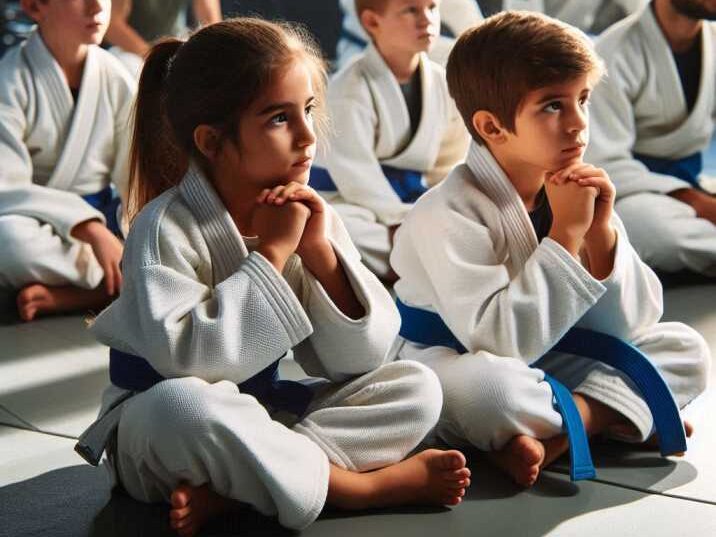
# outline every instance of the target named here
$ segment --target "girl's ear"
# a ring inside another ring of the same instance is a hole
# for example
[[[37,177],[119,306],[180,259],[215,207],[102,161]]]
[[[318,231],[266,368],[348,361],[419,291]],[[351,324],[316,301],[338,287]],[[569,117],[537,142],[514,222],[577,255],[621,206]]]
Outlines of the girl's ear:
[[[221,138],[217,129],[209,125],[201,124],[194,129],[193,135],[194,143],[203,156],[212,162],[217,156],[221,148]]]
[[[490,112],[485,110],[477,110],[472,117],[472,124],[475,130],[483,139],[483,140],[498,144],[502,143],[507,137],[507,132],[500,123],[499,119]]]

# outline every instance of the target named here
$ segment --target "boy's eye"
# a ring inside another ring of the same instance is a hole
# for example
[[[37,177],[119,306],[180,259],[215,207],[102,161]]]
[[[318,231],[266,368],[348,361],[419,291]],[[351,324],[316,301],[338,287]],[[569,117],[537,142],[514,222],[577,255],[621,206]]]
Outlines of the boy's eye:
[[[282,113],[277,114],[270,119],[271,123],[276,124],[278,124],[283,123],[287,121],[287,117],[286,113],[282,112]]]
[[[547,112],[556,112],[562,109],[562,105],[560,101],[554,101],[549,103],[545,106],[543,110]]]

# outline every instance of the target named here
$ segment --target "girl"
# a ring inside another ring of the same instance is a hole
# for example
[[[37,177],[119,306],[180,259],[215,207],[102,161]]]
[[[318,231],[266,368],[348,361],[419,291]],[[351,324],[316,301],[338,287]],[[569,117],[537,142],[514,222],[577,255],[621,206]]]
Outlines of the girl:
[[[429,370],[413,362],[382,364],[400,324],[391,297],[362,263],[339,219],[306,184],[315,148],[313,111],[322,96],[324,77],[321,62],[303,37],[290,28],[254,19],[234,19],[202,28],[185,43],[172,39],[157,44],[149,55],[140,80],[130,182],[130,210],[136,214],[123,257],[124,285],[121,296],[96,319],[93,329],[99,340],[111,346],[111,380],[99,419],[84,435],[77,449],[95,461],[109,438],[109,461],[124,488],[139,501],[171,501],[170,524],[182,535],[193,535],[206,519],[243,501],[265,514],[276,514],[284,526],[299,529],[313,522],[325,504],[351,509],[409,503],[458,504],[470,481],[463,455],[457,451],[426,450],[400,463],[436,422],[443,402],[438,382]],[[277,380],[277,361],[290,350],[308,373],[322,378],[311,385]]]

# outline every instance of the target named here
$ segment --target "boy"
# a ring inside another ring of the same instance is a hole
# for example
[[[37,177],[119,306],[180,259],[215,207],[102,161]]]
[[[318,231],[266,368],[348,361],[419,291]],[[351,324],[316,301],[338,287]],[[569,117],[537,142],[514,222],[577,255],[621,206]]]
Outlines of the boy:
[[[343,14],[340,38],[336,48],[336,67],[341,69],[348,64],[349,60],[364,49],[370,40],[365,31],[356,12],[356,0],[340,0],[340,6]],[[483,19],[480,7],[475,0],[441,0],[439,10],[442,24],[448,28],[453,36],[457,36],[464,30]],[[440,35],[428,54],[431,59],[442,66],[444,66],[455,39],[454,37]]]
[[[343,220],[366,265],[389,284],[394,279],[388,261],[394,231],[414,202],[425,190],[426,183],[433,184],[442,179],[453,166],[464,158],[469,138],[448,93],[443,69],[426,58],[425,52],[431,48],[437,36],[439,27],[438,3],[431,0],[358,0],[356,6],[363,25],[373,40],[364,53],[337,75],[329,85],[327,96],[329,116],[333,124],[333,133],[323,146],[319,144],[310,184],[332,204]]]
[[[707,21],[716,19],[716,2],[703,0],[655,0],[638,14],[617,24],[598,39],[597,49],[607,63],[610,75],[595,91],[593,98],[593,141],[586,156],[613,176],[617,191],[616,209],[623,221],[635,248],[644,261],[657,270],[666,273],[688,271],[716,277],[716,198],[702,189],[699,180],[702,164],[702,153],[711,143],[716,113],[716,24]]]
[[[107,26],[109,2],[70,0],[22,0],[22,8],[39,24],[25,43],[8,52],[0,64],[0,175],[0,243],[4,246],[0,260],[0,286],[18,290],[17,307],[21,320],[30,321],[38,315],[58,311],[76,311],[102,307],[119,291],[121,276],[119,265],[123,245],[104,223],[117,227],[117,200],[110,187],[112,181],[122,193],[127,177],[128,121],[134,94],[134,84],[117,60],[98,47]]]
[[[575,325],[627,340],[646,354],[659,369],[681,408],[705,389],[709,352],[701,335],[679,323],[657,323],[663,309],[660,281],[635,253],[619,220],[613,213],[614,188],[605,172],[581,161],[588,136],[588,97],[601,72],[601,64],[582,33],[543,15],[506,11],[463,33],[453,49],[447,67],[448,85],[473,139],[465,164],[456,167],[446,180],[420,199],[399,230],[390,263],[400,277],[394,288],[403,304],[437,313],[459,343],[453,348],[399,341],[395,352],[403,359],[416,359],[432,367],[441,379],[445,398],[438,434],[452,444],[470,444],[491,453],[491,459],[521,485],[533,485],[541,469],[567,450],[561,415],[553,408],[553,395],[544,373],[556,378],[571,391],[588,435],[603,433],[633,441],[644,441],[651,435],[653,419],[648,408],[628,378],[604,364],[577,356],[548,351]],[[538,368],[528,367],[541,357]]]

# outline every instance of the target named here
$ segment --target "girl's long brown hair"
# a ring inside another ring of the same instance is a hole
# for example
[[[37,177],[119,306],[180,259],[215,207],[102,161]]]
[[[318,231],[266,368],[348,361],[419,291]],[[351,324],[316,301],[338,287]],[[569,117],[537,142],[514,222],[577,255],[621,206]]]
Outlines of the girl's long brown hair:
[[[140,78],[135,113],[130,165],[128,212],[130,220],[150,201],[179,182],[186,171],[190,158],[203,159],[195,145],[193,135],[197,126],[205,124],[218,128],[223,139],[236,139],[241,114],[271,81],[273,73],[298,58],[305,61],[311,70],[319,120],[325,85],[325,67],[318,48],[305,30],[299,27],[252,18],[237,18],[209,25],[197,31],[185,42],[172,38],[163,40],[154,45],[146,59]]]

